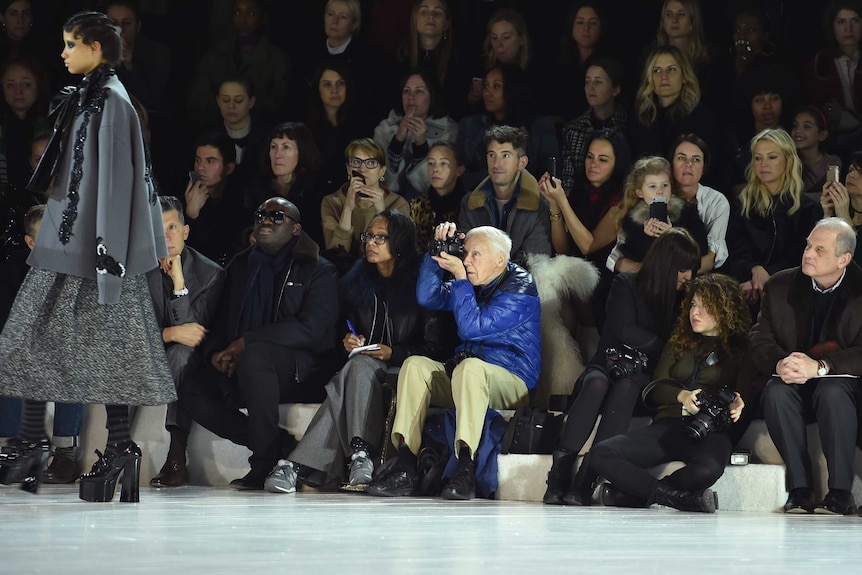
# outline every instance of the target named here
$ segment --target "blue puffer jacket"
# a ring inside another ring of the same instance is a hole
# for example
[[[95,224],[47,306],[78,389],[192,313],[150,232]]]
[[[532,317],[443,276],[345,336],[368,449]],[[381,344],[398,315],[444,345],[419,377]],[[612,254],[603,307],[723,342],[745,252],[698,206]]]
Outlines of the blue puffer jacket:
[[[484,361],[504,368],[521,378],[531,392],[535,389],[541,365],[541,340],[540,307],[536,285],[530,273],[514,263],[508,263],[508,274],[488,300],[481,304],[477,303],[477,297],[490,290],[494,282],[483,288],[476,289],[466,280],[443,281],[444,272],[427,253],[422,263],[417,284],[417,302],[428,309],[453,311],[461,341],[457,351],[465,350]]]

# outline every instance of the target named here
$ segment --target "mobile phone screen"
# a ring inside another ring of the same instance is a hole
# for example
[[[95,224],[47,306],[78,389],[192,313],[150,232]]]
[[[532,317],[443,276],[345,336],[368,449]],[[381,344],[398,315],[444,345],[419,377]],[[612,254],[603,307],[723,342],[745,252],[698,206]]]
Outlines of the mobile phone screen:
[[[650,217],[658,220],[666,223],[667,217],[667,205],[666,201],[661,201],[655,198],[650,205]]]

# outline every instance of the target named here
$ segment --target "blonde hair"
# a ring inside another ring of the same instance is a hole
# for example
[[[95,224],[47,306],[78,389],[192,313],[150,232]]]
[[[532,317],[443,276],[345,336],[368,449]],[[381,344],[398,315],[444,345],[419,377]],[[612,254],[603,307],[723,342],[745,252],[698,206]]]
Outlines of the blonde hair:
[[[340,2],[346,5],[350,13],[353,20],[351,28],[351,36],[355,36],[359,33],[361,26],[361,8],[359,0],[327,0],[324,9],[324,15],[328,11],[331,5],[335,2]]]
[[[639,122],[648,128],[655,122],[658,112],[652,75],[652,71],[658,58],[663,55],[669,55],[674,59],[682,74],[683,82],[679,97],[669,108],[669,116],[671,120],[679,120],[690,115],[700,101],[701,92],[698,79],[688,58],[676,46],[657,46],[650,54],[643,72],[635,100],[635,106]]]
[[[662,6],[657,33],[657,41],[658,45],[670,45],[670,40],[663,27],[664,19],[664,13],[667,9],[668,4],[672,1],[675,1],[682,5],[691,22],[692,26],[688,47],[689,47],[687,55],[695,65],[699,65],[709,60],[709,54],[703,30],[703,23],[699,0],[665,0]]]
[[[512,9],[505,8],[495,12],[490,18],[486,28],[486,35],[483,44],[485,63],[485,68],[489,70],[498,62],[492,46],[491,37],[491,29],[493,25],[499,22],[507,22],[511,24],[516,33],[523,42],[519,49],[517,61],[515,63],[521,70],[527,70],[531,56],[530,38],[526,23],[520,13]]]
[[[642,198],[637,195],[637,191],[643,187],[645,180],[647,176],[666,174],[671,181],[671,166],[668,160],[659,156],[652,156],[642,158],[635,163],[625,181],[622,200],[619,205],[618,211],[616,215],[617,222],[617,231],[621,229],[622,221],[625,216]]]
[[[435,72],[441,85],[445,85],[445,80],[449,63],[453,53],[452,12],[447,0],[437,0],[445,11],[446,20],[449,24],[449,29],[445,31],[438,46],[439,52],[439,59]],[[405,58],[409,63],[409,68],[414,68],[420,65],[420,48],[419,35],[417,31],[417,21],[421,5],[423,0],[416,0],[411,13],[410,30]]]
[[[787,214],[793,214],[800,208],[802,192],[804,188],[802,177],[802,163],[797,154],[794,142],[789,134],[784,129],[765,129],[752,138],[750,146],[751,160],[745,171],[747,182],[741,193],[744,217],[750,217],[752,209],[760,216],[767,216],[773,202],[773,197],[767,187],[758,177],[754,168],[755,163],[754,152],[756,145],[762,141],[768,141],[774,143],[784,155],[786,165],[778,183],[781,190],[779,197],[782,201],[789,197],[793,202]]]

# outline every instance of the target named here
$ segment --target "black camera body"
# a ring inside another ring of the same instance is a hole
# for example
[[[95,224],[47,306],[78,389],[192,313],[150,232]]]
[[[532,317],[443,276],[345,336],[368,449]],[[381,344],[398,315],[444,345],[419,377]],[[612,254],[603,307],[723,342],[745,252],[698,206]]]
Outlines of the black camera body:
[[[443,252],[463,260],[465,256],[465,240],[462,233],[456,231],[454,235],[443,240],[432,239],[429,243],[428,253],[433,256],[438,256]]]
[[[702,390],[698,395],[699,412],[686,424],[686,430],[690,438],[696,441],[702,441],[710,432],[723,430],[731,420],[730,415],[730,405],[735,401],[736,395],[734,391],[724,385],[715,396]]]
[[[606,349],[606,355],[608,370],[608,374],[615,380],[632,376],[646,369],[648,362],[648,357],[643,353],[627,345],[623,344],[621,349],[610,347]]]

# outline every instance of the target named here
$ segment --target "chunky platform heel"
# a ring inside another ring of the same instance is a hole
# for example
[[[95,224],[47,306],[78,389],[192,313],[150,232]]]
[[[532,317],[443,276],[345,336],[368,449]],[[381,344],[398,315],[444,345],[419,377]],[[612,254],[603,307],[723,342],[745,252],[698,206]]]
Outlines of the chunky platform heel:
[[[99,457],[89,473],[84,474],[80,479],[79,492],[79,498],[86,501],[99,502],[112,501],[115,495],[117,482],[122,471],[123,476],[120,502],[139,502],[139,483],[141,459],[142,455],[139,447],[133,442],[128,442],[112,448],[107,448],[105,454],[96,451]]]
[[[33,493],[37,492],[43,470],[50,452],[50,444],[46,438],[34,443],[17,440],[5,448],[0,455],[0,484],[8,485],[22,481],[21,489]]]

